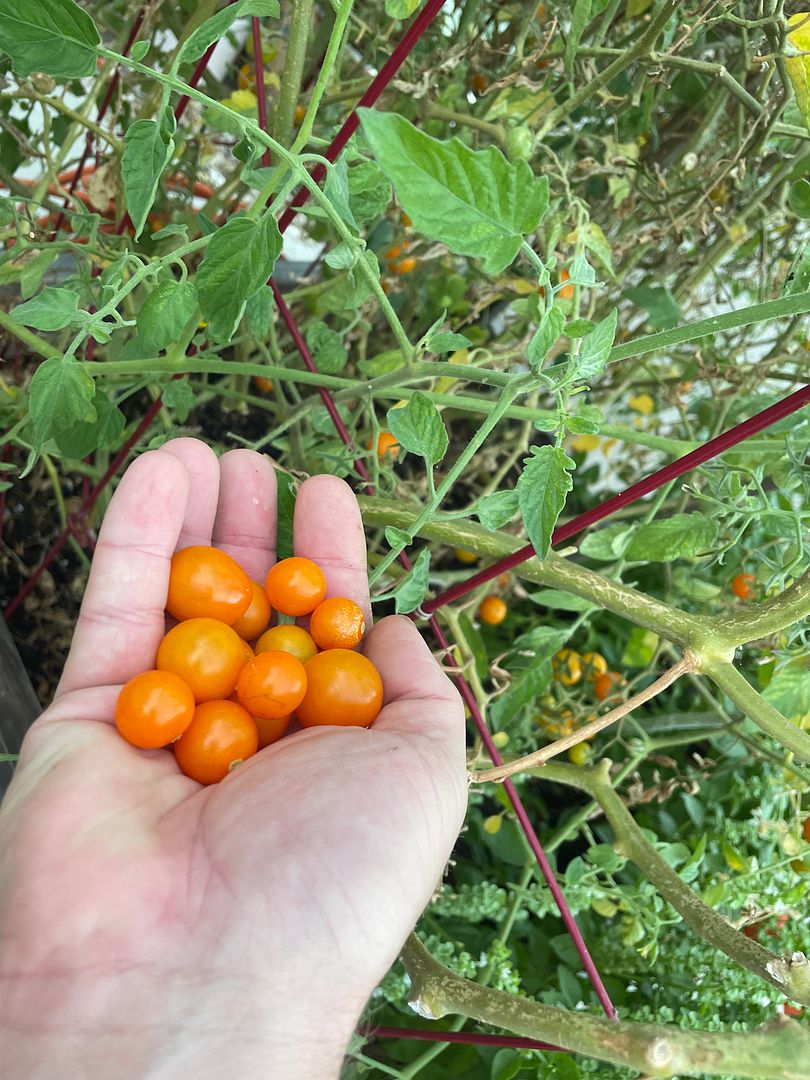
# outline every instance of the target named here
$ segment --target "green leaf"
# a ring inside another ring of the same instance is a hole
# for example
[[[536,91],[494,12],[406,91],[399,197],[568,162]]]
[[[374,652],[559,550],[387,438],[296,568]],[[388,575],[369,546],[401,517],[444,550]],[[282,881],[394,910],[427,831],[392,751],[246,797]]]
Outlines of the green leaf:
[[[593,329],[595,325],[591,320],[582,318],[571,321],[565,325],[564,330],[567,337],[574,339],[583,337]]]
[[[618,314],[616,308],[606,318],[602,320],[587,334],[582,338],[579,350],[569,363],[565,372],[564,381],[565,385],[582,382],[589,382],[604,370],[615,338]]]
[[[77,313],[79,294],[70,289],[46,287],[41,293],[24,303],[13,308],[10,314],[22,324],[43,331],[55,331],[70,325]]]
[[[490,708],[490,719],[493,727],[501,729],[515,717],[519,711],[534,701],[547,689],[551,681],[552,671],[550,661],[545,661],[527,668],[512,681],[506,691],[494,699]]]
[[[282,245],[277,223],[271,215],[266,214],[258,223],[243,217],[231,219],[213,235],[197,274],[196,281],[200,305],[212,336],[220,341],[228,341],[236,331],[248,300],[265,285],[272,273]]]
[[[435,405],[426,395],[417,391],[405,406],[390,408],[387,413],[387,421],[388,427],[402,448],[424,458],[429,464],[434,465],[441,461],[448,447],[448,436],[440,415]]]
[[[342,241],[328,252],[324,260],[329,267],[339,270],[350,268],[356,264],[361,253],[358,249],[357,243],[351,244],[346,241]],[[362,241],[358,242],[362,245]]]
[[[524,1061],[524,1056],[514,1050],[505,1048],[498,1051],[493,1059],[490,1075],[490,1080],[514,1080],[523,1069]]]
[[[427,594],[431,553],[429,548],[425,547],[419,553],[410,572],[395,589],[392,594],[395,601],[395,613],[400,614],[408,614],[419,607]]]
[[[573,63],[584,31],[591,17],[591,8],[592,0],[575,0],[571,14],[571,25],[566,40],[564,57],[566,74],[570,76],[573,71]]]
[[[647,630],[640,627],[633,627],[623,652],[620,662],[622,667],[631,667],[646,668],[652,660],[658,648],[659,636],[651,630]]]
[[[518,495],[516,489],[491,493],[480,498],[474,513],[485,528],[492,530],[500,529],[510,521],[518,511]]]
[[[531,366],[536,369],[541,365],[552,346],[559,338],[563,330],[565,319],[559,308],[552,306],[543,313],[538,328],[529,342],[528,351],[528,359]]]
[[[318,369],[326,374],[336,374],[343,370],[348,360],[348,355],[343,343],[341,335],[331,329],[321,322],[310,322],[307,327],[306,334],[306,341]]]
[[[528,594],[530,600],[551,610],[559,611],[588,612],[598,609],[598,605],[576,595],[567,593],[561,590],[545,589]]]
[[[184,240],[188,241],[188,226],[174,223],[165,226],[159,230],[151,234],[152,241],[158,241],[169,237],[175,235],[181,236]]]
[[[456,138],[443,143],[427,135],[400,115],[359,108],[363,131],[371,145],[379,165],[394,184],[400,201],[418,231],[430,238],[446,244],[454,253],[482,259],[486,273],[494,275],[504,270],[516,257],[524,235],[533,232],[548,209],[548,180],[544,177],[535,177],[526,162],[510,164],[494,146],[474,152]]]
[[[265,286],[248,299],[245,312],[246,325],[249,333],[256,341],[263,341],[267,336],[272,324],[275,305],[272,291],[269,286]]]
[[[205,21],[190,36],[181,49],[178,62],[193,62],[201,58],[210,45],[217,41],[223,36],[238,17],[250,15],[259,17],[266,16],[279,17],[279,5],[278,0],[236,0]]]
[[[718,521],[696,512],[677,514],[636,527],[629,544],[624,553],[626,558],[636,561],[657,562],[668,562],[678,558],[693,557],[711,551],[718,535]]]
[[[419,7],[421,0],[385,0],[385,12],[388,17],[399,20],[407,18]]]
[[[788,202],[791,210],[799,217],[805,219],[810,218],[810,183],[805,179],[800,179],[793,183],[788,190]]]
[[[810,290],[810,246],[802,242],[794,258],[786,278],[782,291],[783,297]]]
[[[624,295],[635,304],[647,311],[649,324],[657,330],[664,330],[672,328],[682,320],[683,314],[676,300],[668,288],[654,285],[642,285],[626,290]]]
[[[426,351],[436,353],[445,353],[468,347],[473,343],[465,335],[447,331],[431,334],[424,342],[423,347]]]
[[[296,497],[296,486],[293,477],[288,473],[280,469],[276,469],[277,495],[277,556],[279,560],[293,555],[293,521]]]
[[[384,213],[391,201],[393,193],[391,184],[375,162],[370,160],[364,160],[350,167],[348,174],[350,208],[356,221],[362,223],[376,219]]]
[[[59,449],[65,456],[80,459],[97,449],[109,449],[117,446],[125,425],[125,416],[103,391],[96,389],[92,404],[96,414],[94,420],[73,423],[68,427],[55,433],[54,438]]]
[[[763,692],[763,697],[789,720],[800,721],[810,714],[810,674],[807,657],[800,657],[784,664],[775,671],[770,682]]]
[[[347,156],[344,152],[338,158],[336,162],[329,167],[324,188],[324,192],[345,223],[349,225],[352,229],[357,230],[357,223],[354,218],[350,204],[350,193]]]
[[[171,279],[158,284],[149,295],[141,307],[137,320],[138,334],[142,348],[149,354],[154,354],[179,340],[182,331],[196,310],[197,304],[196,290],[192,282]]]
[[[554,527],[573,485],[571,473],[576,464],[561,448],[549,446],[531,447],[531,456],[524,460],[524,467],[516,486],[521,515],[531,542],[539,558],[543,560],[548,552]]]
[[[612,561],[620,557],[625,553],[633,535],[633,527],[622,523],[615,523],[592,532],[587,533],[579,545],[580,552],[587,557],[602,561]]]
[[[191,382],[186,378],[169,380],[162,388],[162,398],[163,404],[174,411],[178,423],[185,423],[196,402],[196,397]]]
[[[129,126],[124,137],[124,145],[121,161],[121,170],[127,211],[132,222],[136,238],[142,232],[149,212],[154,202],[160,178],[171,157],[174,147],[173,132],[174,124],[173,113],[168,130],[156,121],[150,119],[138,120]]]
[[[12,68],[18,76],[27,76],[35,72],[43,72],[59,78],[75,78],[96,75],[96,54],[92,48],[100,43],[100,38],[92,18],[72,0],[0,0],[0,51],[7,53],[10,58]]]
[[[563,648],[571,633],[570,627],[562,630],[547,626],[537,626],[519,637],[513,644],[512,651],[520,660],[519,666],[524,667],[529,662],[532,666],[549,659],[557,652]],[[519,664],[510,664],[510,669]]]
[[[571,284],[589,287],[593,287],[601,283],[597,282],[595,272],[593,268],[588,262],[584,255],[580,254],[575,257],[569,267],[569,277],[560,287]]]
[[[150,46],[150,42],[147,40],[142,40],[134,43],[131,48],[130,52],[131,58],[137,62],[142,62],[149,50]]]
[[[95,393],[95,384],[83,363],[60,357],[52,357],[39,365],[30,384],[29,399],[29,415],[34,431],[34,446],[40,450],[46,441],[78,423],[94,421],[96,416],[93,400]]]

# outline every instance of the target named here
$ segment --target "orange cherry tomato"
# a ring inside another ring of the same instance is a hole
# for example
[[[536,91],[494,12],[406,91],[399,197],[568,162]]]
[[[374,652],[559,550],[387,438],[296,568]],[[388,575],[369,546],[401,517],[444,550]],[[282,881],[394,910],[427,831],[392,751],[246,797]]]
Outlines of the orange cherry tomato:
[[[244,639],[240,639],[244,649],[245,657],[245,662],[255,656],[255,652],[253,648],[248,641]]]
[[[307,686],[307,675],[303,664],[288,652],[279,651],[261,652],[245,665],[239,675],[236,688],[239,700],[252,716],[276,719],[290,715],[300,704],[304,697]]]
[[[238,74],[238,85],[240,89],[254,89],[256,84],[255,73],[252,65],[246,63],[240,67]]]
[[[353,600],[343,597],[334,597],[325,600],[315,608],[310,619],[309,631],[319,649],[352,649],[361,641],[365,630],[365,618],[362,610]]]
[[[400,275],[404,275],[410,273],[417,267],[417,259],[411,255],[398,261],[392,262],[388,262],[388,269],[392,272]]]
[[[302,124],[306,115],[306,110],[304,106],[298,103],[295,108],[294,119],[294,123],[299,126]]]
[[[232,625],[237,634],[244,639],[253,639],[261,635],[268,625],[271,613],[270,606],[263,588],[259,583],[251,580],[252,597],[249,605],[245,612]]]
[[[165,635],[158,649],[156,667],[163,671],[171,671],[188,683],[198,703],[209,700],[228,697],[234,691],[239,673],[247,661],[245,643],[232,628],[223,622],[207,618],[195,618],[179,623]]]
[[[471,87],[477,95],[482,95],[487,90],[488,82],[486,76],[481,73],[476,73],[471,76],[470,83]]]
[[[478,561],[478,555],[475,553],[467,549],[459,548],[455,548],[453,552],[455,559],[465,565],[472,565]]]
[[[263,392],[269,393],[273,391],[274,385],[273,380],[264,376],[256,376],[254,380],[256,387]]]
[[[389,456],[395,460],[399,455],[400,446],[393,434],[388,431],[380,431],[377,440],[376,452],[377,456],[381,460]],[[370,451],[372,447],[373,438],[369,438],[365,448]]]
[[[559,291],[559,295],[561,299],[570,299],[574,297],[575,290],[573,285],[564,285]],[[570,277],[568,270],[562,270],[560,274],[560,281],[567,281]]]
[[[136,675],[123,686],[116,703],[115,720],[119,733],[132,745],[145,749],[154,749],[165,746],[181,736],[192,721],[195,705],[192,690],[180,677],[170,672],[152,670]]]
[[[311,560],[303,557],[291,557],[276,563],[268,573],[265,584],[266,595],[272,608],[285,614],[298,617],[309,614],[324,598],[326,590],[326,581],[322,569]]]
[[[174,746],[175,757],[183,773],[201,784],[213,784],[223,779],[236,764],[252,756],[258,750],[258,735],[255,721],[241,705],[227,700],[211,700],[198,705],[191,723],[183,735]]]
[[[613,672],[605,672],[597,674],[593,681],[595,698],[601,701],[608,697],[612,691],[614,683],[618,681],[619,677],[617,673]]]
[[[749,573],[742,573],[735,576],[732,583],[732,590],[738,598],[744,601],[749,600],[752,595],[752,586],[756,579],[754,575]]]
[[[282,651],[296,657],[303,665],[317,653],[319,649],[309,633],[301,627],[291,624],[282,624],[267,630],[256,643],[255,654],[272,651]]]
[[[188,547],[175,553],[172,558],[166,609],[177,619],[209,618],[232,624],[245,613],[251,601],[252,592],[250,579],[231,556],[217,548],[199,545]]]
[[[262,749],[271,744],[279,740],[286,732],[292,718],[290,715],[277,718],[253,717],[258,733],[258,748]]]
[[[330,649],[316,655],[306,664],[307,688],[303,701],[295,710],[298,721],[304,727],[326,725],[367,727],[375,720],[382,706],[383,686],[379,673],[372,663],[360,653],[345,649]]]
[[[508,613],[508,607],[504,600],[498,596],[490,595],[483,600],[478,610],[478,616],[481,622],[494,626],[499,624],[504,621]]]

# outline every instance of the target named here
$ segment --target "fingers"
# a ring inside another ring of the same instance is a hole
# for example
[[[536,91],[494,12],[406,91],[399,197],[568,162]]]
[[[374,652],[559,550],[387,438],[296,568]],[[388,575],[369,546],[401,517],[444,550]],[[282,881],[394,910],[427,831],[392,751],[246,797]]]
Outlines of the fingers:
[[[178,549],[196,545],[211,545],[220,489],[220,467],[216,454],[205,442],[192,438],[184,437],[169,441],[161,447],[161,452],[174,456],[184,465],[189,478],[190,494],[185,518],[177,544]]]
[[[306,480],[300,489],[296,501],[294,520],[294,545],[296,554],[313,560],[323,568],[327,582],[327,596],[345,596],[353,600],[363,608],[369,626],[371,622],[364,529],[356,498],[347,484],[336,476],[320,475]]]
[[[276,536],[276,475],[272,463],[262,455],[246,449],[236,449],[223,455],[219,462],[219,501],[213,528],[213,544],[229,553],[253,579],[263,584],[268,570],[275,560]]]
[[[55,696],[86,687],[123,683],[138,672],[153,668],[157,647],[164,630],[164,615],[171,556],[177,546],[189,500],[189,475],[182,460],[161,450],[144,453],[129,466],[112,498],[100,531],[87,585],[69,656]]]

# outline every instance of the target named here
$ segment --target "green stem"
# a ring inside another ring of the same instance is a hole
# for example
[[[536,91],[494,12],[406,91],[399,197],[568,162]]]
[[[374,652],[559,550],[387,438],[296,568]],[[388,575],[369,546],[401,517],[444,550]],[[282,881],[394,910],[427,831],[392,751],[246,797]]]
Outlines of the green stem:
[[[807,570],[795,583],[779,595],[762,603],[748,605],[741,612],[713,619],[714,631],[730,646],[735,648],[746,643],[773,635],[810,616],[810,570]]]
[[[722,692],[726,694],[743,713],[747,716],[763,731],[774,739],[783,747],[791,751],[802,761],[810,762],[810,736],[802,729],[786,720],[784,716],[758,693],[741,672],[730,663],[718,663],[702,667],[702,672],[708,676]]]
[[[291,148],[292,153],[298,153],[307,143],[311,135],[316,114],[338,56],[350,15],[352,11],[354,0],[342,0],[337,12],[321,67],[306,110],[306,114]],[[282,84],[282,95],[284,92],[284,84]]]
[[[281,89],[275,117],[274,133],[277,140],[285,146],[290,144],[294,122],[295,108],[299,101],[308,40],[311,27],[314,0],[293,0],[286,56],[281,81]]]
[[[647,1077],[664,1077],[730,1074],[748,1080],[806,1080],[806,1063],[810,1056],[810,1034],[801,1023],[787,1021],[750,1033],[683,1030],[679,1027],[644,1023],[619,1022],[542,1004],[528,997],[487,988],[456,975],[433,959],[413,933],[403,947],[402,958],[412,984],[410,1006],[421,1016],[434,1019],[450,1014],[461,1014],[502,1029],[559,1046],[604,1061],[630,1068]]]
[[[37,355],[47,358],[61,355],[60,351],[16,321],[12,316],[0,308],[0,326],[25,344]]]
[[[255,362],[242,362],[201,357],[168,357],[128,361],[106,361],[102,364],[87,362],[87,370],[96,377],[123,375],[129,377],[134,373],[138,375],[176,373],[242,374],[252,376],[264,375],[274,380],[283,380],[341,390],[353,381],[340,377]]]

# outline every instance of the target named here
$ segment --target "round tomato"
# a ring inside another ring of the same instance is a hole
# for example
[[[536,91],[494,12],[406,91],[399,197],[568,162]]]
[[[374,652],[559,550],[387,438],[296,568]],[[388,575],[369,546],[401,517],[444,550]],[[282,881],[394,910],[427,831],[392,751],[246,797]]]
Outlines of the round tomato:
[[[495,626],[503,622],[508,613],[508,608],[504,600],[497,596],[492,595],[486,597],[482,602],[478,610],[478,616],[481,621],[487,625]]]
[[[303,727],[326,725],[367,727],[375,720],[382,706],[383,686],[379,673],[372,663],[362,654],[347,649],[332,649],[316,654],[306,665],[307,687],[303,700],[296,710],[297,719]]]
[[[239,673],[247,661],[246,644],[231,627],[220,621],[208,618],[195,618],[179,623],[165,635],[158,649],[156,667],[161,670],[173,672],[188,683],[197,702],[227,697],[234,691]]]
[[[261,652],[245,665],[239,675],[236,688],[239,701],[253,716],[274,719],[289,716],[298,706],[304,697],[307,686],[307,678],[304,665],[288,652],[279,651]]]
[[[568,284],[559,289],[559,295],[561,299],[573,299],[575,292],[574,285]],[[570,277],[568,270],[562,270],[560,274],[560,282],[568,281]]]
[[[268,573],[265,584],[266,594],[272,608],[284,614],[299,617],[309,614],[324,598],[326,590],[326,581],[322,569],[311,560],[303,557],[291,557],[276,563]]]
[[[251,581],[252,597],[249,605],[245,612],[232,625],[234,630],[240,637],[246,640],[256,638],[263,633],[269,623],[271,611],[264,589],[259,583]]]
[[[361,641],[365,630],[365,621],[362,609],[353,601],[344,597],[334,597],[325,600],[315,608],[310,619],[310,633],[317,646],[321,649],[351,649]]]
[[[179,676],[167,671],[153,670],[136,675],[123,686],[116,703],[115,720],[119,732],[128,742],[139,748],[154,749],[165,746],[181,736],[192,721],[195,705],[192,690]]]
[[[478,557],[476,553],[462,548],[455,548],[453,552],[455,559],[465,565],[472,565],[478,561]]]
[[[258,748],[262,749],[271,744],[279,740],[286,732],[292,718],[290,715],[276,718],[257,717],[253,717],[255,722],[258,734]]]
[[[377,457],[381,460],[389,457],[393,459],[397,458],[399,454],[400,446],[393,434],[388,431],[380,431],[377,439],[376,452]],[[373,440],[370,438],[366,444],[366,449],[370,451],[372,447]]]
[[[614,672],[604,672],[597,674],[593,681],[595,697],[599,700],[603,700],[609,696],[612,690],[614,683],[618,681],[618,675]]]
[[[732,590],[738,598],[745,601],[750,599],[752,595],[752,587],[756,579],[754,575],[749,573],[742,573],[735,576],[732,583]]]
[[[215,619],[232,624],[245,613],[251,601],[252,592],[250,578],[227,553],[216,548],[199,545],[189,547],[175,553],[172,559],[166,608],[178,621],[201,617]]]
[[[265,376],[256,376],[254,380],[256,387],[263,392],[269,393],[273,391],[274,385],[273,380]]]
[[[607,673],[607,663],[603,656],[599,653],[587,652],[581,656],[582,663],[585,667],[588,679],[593,681],[598,675]]]
[[[309,633],[301,627],[293,624],[282,624],[267,630],[256,643],[255,654],[272,651],[281,651],[286,652],[297,658],[303,665],[317,653],[319,649]]]
[[[258,748],[258,735],[255,721],[241,705],[225,700],[210,700],[199,705],[195,710],[193,720],[183,735],[174,746],[175,757],[184,774],[202,784],[213,784],[223,779],[235,765],[255,754]]]

